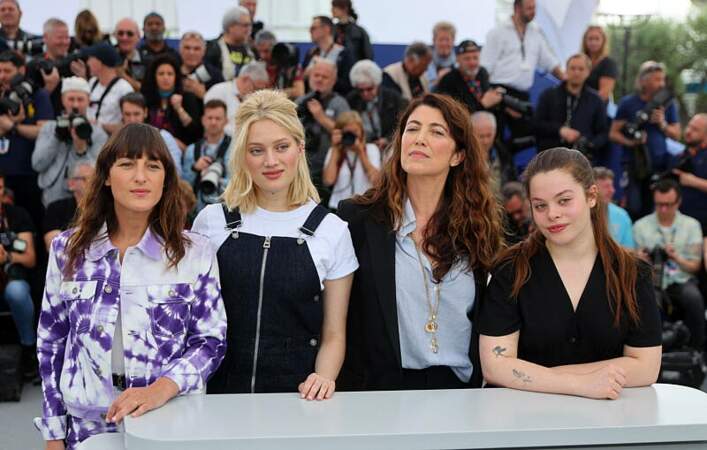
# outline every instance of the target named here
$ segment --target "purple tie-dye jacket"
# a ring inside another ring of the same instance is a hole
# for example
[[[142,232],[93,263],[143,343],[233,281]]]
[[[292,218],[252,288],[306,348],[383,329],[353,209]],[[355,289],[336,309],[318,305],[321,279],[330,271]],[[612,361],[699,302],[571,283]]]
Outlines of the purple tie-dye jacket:
[[[39,324],[37,348],[43,392],[43,417],[35,421],[45,440],[64,439],[67,433],[67,415],[91,421],[105,421],[104,416],[116,395],[112,386],[111,352],[116,320],[120,307],[125,371],[128,387],[144,387],[163,376],[168,377],[178,385],[181,393],[204,392],[207,379],[216,370],[225,353],[226,317],[220,291],[217,262],[213,248],[205,237],[191,232],[185,232],[192,243],[177,267],[169,269],[161,239],[148,229],[138,245],[128,248],[121,265],[118,252],[107,237],[104,227],[86,252],[83,262],[70,279],[64,279],[63,270],[67,260],[65,249],[71,230],[62,233],[52,241],[46,279],[46,284]]]

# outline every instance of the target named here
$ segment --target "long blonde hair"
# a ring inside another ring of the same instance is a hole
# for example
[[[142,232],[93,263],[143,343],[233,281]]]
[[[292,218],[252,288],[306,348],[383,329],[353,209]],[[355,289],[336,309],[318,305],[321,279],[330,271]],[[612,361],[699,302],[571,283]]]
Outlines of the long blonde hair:
[[[232,176],[222,197],[229,209],[239,208],[242,212],[251,212],[256,208],[257,204],[253,180],[245,166],[245,159],[249,132],[252,124],[261,120],[269,120],[285,129],[294,139],[297,145],[304,149],[304,130],[297,114],[297,107],[282,91],[268,90],[259,90],[249,95],[244,102],[240,104],[235,118],[236,132],[233,141],[232,155],[229,166]],[[318,203],[320,199],[316,189],[311,180],[305,154],[303,151],[297,163],[296,175],[288,191],[288,202],[290,206],[299,206],[311,199]]]

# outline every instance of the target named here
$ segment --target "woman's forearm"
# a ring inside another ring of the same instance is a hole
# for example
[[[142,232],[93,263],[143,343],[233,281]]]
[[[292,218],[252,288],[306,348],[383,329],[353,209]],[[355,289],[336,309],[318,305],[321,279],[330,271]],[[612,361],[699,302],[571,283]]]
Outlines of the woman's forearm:
[[[655,363],[651,358],[639,358],[628,356],[621,357],[590,363],[559,366],[552,368],[551,370],[564,375],[570,374],[577,375],[584,375],[598,370],[612,364],[622,368],[626,374],[626,383],[625,387],[637,387],[650,385],[656,381],[660,365]]]
[[[491,362],[489,357],[482,361],[484,377],[489,384],[529,391],[551,393],[577,395],[584,395],[580,390],[580,384],[576,375],[571,373],[561,373],[545,367],[516,358],[503,356],[503,348],[497,348]]]
[[[332,336],[330,337],[322,337],[322,342],[315,363],[315,372],[320,375],[330,380],[336,380],[343,363],[345,352],[345,336]]]

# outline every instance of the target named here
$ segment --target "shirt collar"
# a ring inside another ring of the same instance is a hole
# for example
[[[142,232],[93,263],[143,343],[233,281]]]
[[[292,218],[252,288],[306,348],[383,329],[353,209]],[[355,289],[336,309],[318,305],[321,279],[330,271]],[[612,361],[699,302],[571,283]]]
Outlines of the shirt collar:
[[[413,232],[416,228],[416,219],[412,205],[410,199],[406,197],[403,210],[403,216],[400,228],[399,227],[398,234],[400,237],[404,237]]]
[[[110,252],[117,249],[108,236],[106,223],[104,223],[96,237],[90,245],[86,253],[88,261],[96,261],[104,257]],[[163,240],[148,227],[139,243],[134,247],[139,250],[146,256],[156,261],[162,259]]]

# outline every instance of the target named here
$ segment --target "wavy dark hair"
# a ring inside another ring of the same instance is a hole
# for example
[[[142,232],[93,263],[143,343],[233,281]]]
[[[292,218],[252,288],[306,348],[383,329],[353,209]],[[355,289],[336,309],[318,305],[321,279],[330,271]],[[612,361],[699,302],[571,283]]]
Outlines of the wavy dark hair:
[[[639,323],[639,315],[636,297],[636,284],[640,262],[633,254],[616,243],[611,236],[608,227],[607,206],[601,198],[597,195],[597,203],[590,213],[592,228],[599,256],[604,268],[606,279],[606,290],[614,318],[614,325],[619,326],[623,311],[628,312],[629,319],[634,325]],[[523,176],[523,183],[528,198],[530,198],[530,182],[535,175],[561,169],[570,174],[576,182],[582,186],[586,195],[595,183],[594,173],[590,163],[582,153],[576,150],[559,147],[543,151],[533,158],[527,167]],[[530,259],[545,245],[545,238],[539,230],[535,230],[527,238],[502,252],[498,259],[498,264],[511,263],[514,269],[514,281],[512,287],[512,296],[517,297],[522,287],[531,277]]]
[[[441,280],[454,264],[466,258],[467,270],[490,270],[495,256],[502,246],[502,210],[492,191],[488,166],[485,161],[473,132],[471,117],[466,107],[449,96],[437,94],[426,94],[412,100],[398,120],[391,146],[391,154],[376,185],[364,194],[353,199],[355,203],[371,206],[374,215],[394,228],[399,228],[403,219],[404,203],[407,196],[407,174],[401,165],[402,137],[409,117],[419,107],[424,105],[440,110],[456,145],[456,151],[464,153],[463,161],[458,165],[450,168],[438,207],[426,226],[423,238],[422,247],[433,263],[433,273],[436,280]]]
[[[164,54],[156,57],[148,67],[141,87],[141,91],[145,98],[148,108],[152,108],[159,107],[161,99],[160,97],[156,79],[156,73],[161,65],[169,65],[175,70],[175,80],[174,93],[179,94],[183,94],[183,88],[182,84],[183,78],[178,61],[169,54]],[[171,104],[168,103],[168,109],[171,109]]]
[[[68,240],[66,251],[68,261],[65,268],[65,276],[70,277],[81,263],[84,253],[96,238],[104,223],[107,227],[107,238],[118,230],[118,225],[111,188],[105,184],[112,166],[120,158],[138,159],[144,155],[148,159],[162,162],[165,172],[165,176],[162,197],[149,215],[149,228],[162,239],[170,267],[176,266],[183,257],[190,242],[183,232],[186,219],[185,205],[181,197],[178,177],[174,163],[158,130],[148,124],[129,124],[116,131],[104,146],[98,156],[94,174],[85,193],[78,206],[78,214],[74,223],[75,230]]]

